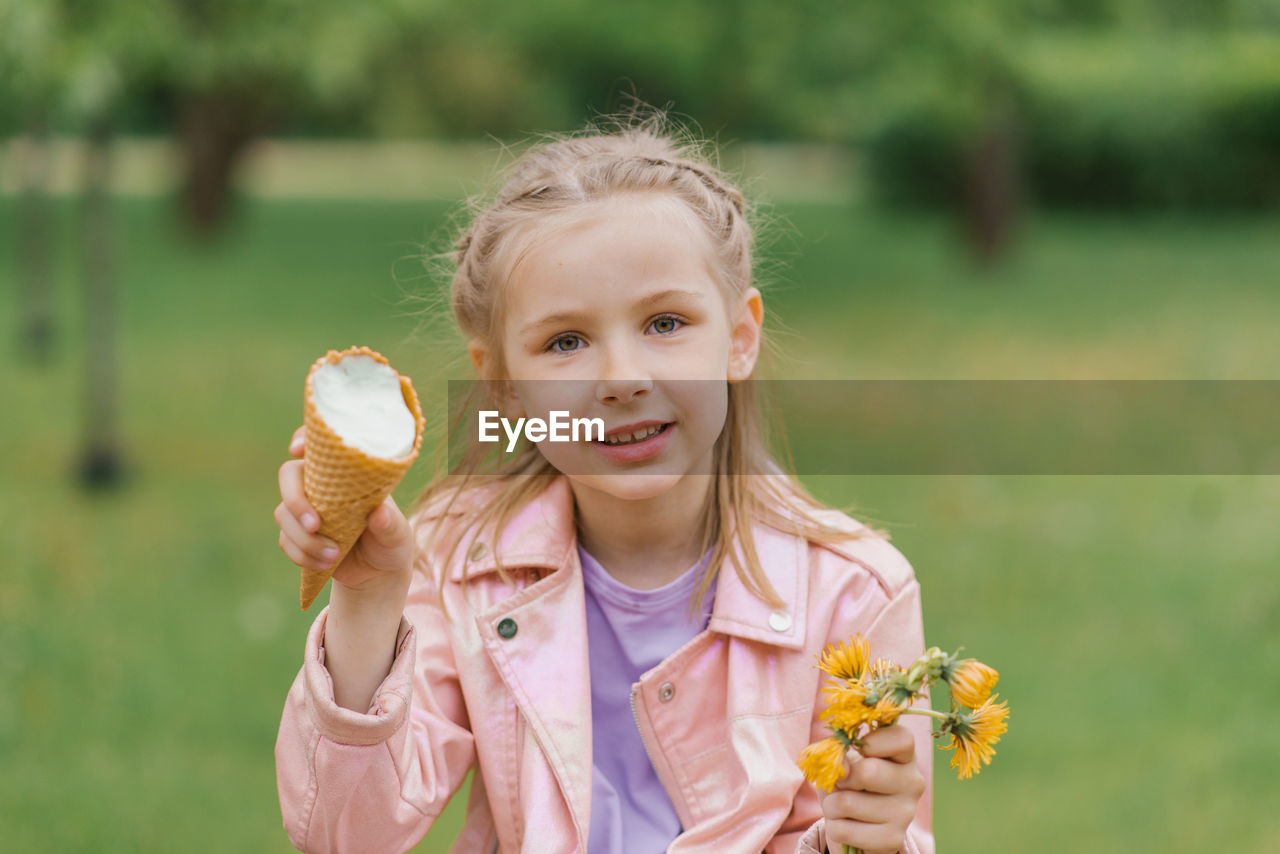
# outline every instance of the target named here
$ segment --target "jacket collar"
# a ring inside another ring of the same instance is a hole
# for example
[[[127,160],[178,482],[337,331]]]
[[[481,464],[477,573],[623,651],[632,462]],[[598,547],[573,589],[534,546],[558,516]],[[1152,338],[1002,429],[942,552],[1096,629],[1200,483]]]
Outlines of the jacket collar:
[[[755,597],[740,579],[731,559],[726,558],[719,571],[709,629],[725,634],[791,649],[801,649],[804,645],[809,576],[807,543],[803,537],[781,531],[757,521],[752,526],[753,542],[763,570],[784,604],[777,609]],[[550,486],[519,510],[502,532],[496,549],[505,568],[532,568],[554,572],[579,566],[575,552],[577,539],[573,496],[568,477],[560,475]],[[460,582],[465,571],[470,580],[498,569],[493,544],[469,530],[456,550],[448,574],[451,581]],[[747,565],[736,539],[732,545],[743,567]]]

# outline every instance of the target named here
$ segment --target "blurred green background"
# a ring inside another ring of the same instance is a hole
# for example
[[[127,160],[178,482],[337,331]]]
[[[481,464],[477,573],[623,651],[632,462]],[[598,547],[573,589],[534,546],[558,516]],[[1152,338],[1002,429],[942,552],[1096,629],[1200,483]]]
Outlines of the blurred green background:
[[[459,346],[424,300],[443,285],[421,258],[448,245],[462,205],[534,132],[570,130],[634,97],[673,109],[722,146],[723,161],[763,206],[761,273],[781,377],[839,379],[1280,379],[1280,4],[1270,0],[992,0],[830,4],[807,2],[452,4],[419,0],[188,3],[177,0],[0,0],[0,333],[8,343],[0,382],[0,847],[14,851],[291,851],[280,822],[272,752],[281,709],[314,614],[296,610],[297,570],[276,547],[276,470],[301,416],[305,369],[327,349],[368,343],[410,376],[438,414]],[[1280,683],[1279,479],[1270,476],[805,477],[818,495],[888,528],[922,581],[928,642],[967,650],[998,668],[1012,723],[993,765],[963,785],[936,756],[934,821],[940,851],[1275,851]],[[445,852],[460,822],[464,789],[416,851]],[[421,462],[396,492],[403,507],[426,482]],[[805,447],[806,424],[791,423],[790,444]]]

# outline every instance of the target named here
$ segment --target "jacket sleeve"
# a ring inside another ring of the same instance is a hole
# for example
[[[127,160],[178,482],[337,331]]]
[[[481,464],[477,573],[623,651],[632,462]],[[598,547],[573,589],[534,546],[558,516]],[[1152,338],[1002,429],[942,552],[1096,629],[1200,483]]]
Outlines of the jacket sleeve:
[[[285,828],[293,845],[303,852],[375,852],[406,851],[422,839],[475,763],[474,743],[458,679],[443,613],[424,600],[422,586],[430,583],[418,575],[399,629],[394,662],[364,715],[335,704],[332,679],[324,663],[324,636],[328,607],[318,615],[307,636],[303,665],[287,695],[275,749],[278,791]]]
[[[868,638],[871,658],[884,657],[903,667],[918,658],[925,650],[920,588],[903,557],[894,549],[888,549],[904,568],[905,582],[889,593],[877,588],[878,611],[873,611],[868,626],[867,601],[865,597],[849,595],[839,597],[825,643],[830,644],[847,640],[859,630]],[[902,716],[899,723],[913,730],[916,740],[916,762],[927,786],[917,805],[916,817],[908,827],[902,854],[934,854],[935,847],[931,821],[933,740],[930,717],[915,715]],[[805,780],[797,793],[793,815],[818,815],[817,821],[810,824],[792,848],[776,848],[778,852],[794,850],[798,854],[827,854],[825,820],[822,816],[821,799],[825,794]],[[815,704],[810,741],[817,741],[831,733],[818,716],[826,696],[820,694]],[[916,701],[918,707],[927,707],[929,701],[926,695]]]

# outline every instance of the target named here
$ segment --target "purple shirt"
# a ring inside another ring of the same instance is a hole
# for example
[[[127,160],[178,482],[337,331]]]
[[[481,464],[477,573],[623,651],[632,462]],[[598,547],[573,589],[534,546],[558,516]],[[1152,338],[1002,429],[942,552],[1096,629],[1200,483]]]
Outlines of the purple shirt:
[[[714,583],[704,603],[702,618],[695,623],[688,621],[688,606],[710,552],[676,580],[653,590],[636,590],[617,581],[579,544],[585,591],[593,730],[593,775],[588,854],[658,854],[665,851],[682,829],[676,812],[649,759],[631,707],[632,684],[707,627],[712,609],[715,589]]]

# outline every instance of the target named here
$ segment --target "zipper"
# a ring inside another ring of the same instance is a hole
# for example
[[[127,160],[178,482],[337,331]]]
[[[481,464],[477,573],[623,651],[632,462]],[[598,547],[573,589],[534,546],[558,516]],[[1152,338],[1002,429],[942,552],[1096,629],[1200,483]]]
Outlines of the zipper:
[[[630,702],[633,715],[644,749],[651,763],[679,816],[682,828],[682,832],[692,825],[691,816],[681,814],[687,811],[682,809],[683,803],[683,796],[678,804],[676,798],[672,798],[672,790],[669,782],[661,770],[659,764],[654,761],[654,754],[646,737],[644,728],[640,726],[640,722],[637,707],[637,698],[640,688],[640,683],[634,683],[631,689]]]
[[[674,789],[659,765],[654,759],[654,753],[651,749],[643,727],[641,727],[637,708],[637,699],[641,686],[638,681],[631,686],[630,702],[633,715],[644,749],[678,816],[682,827],[682,833],[694,824],[693,817],[689,810],[682,793],[678,788]],[[682,656],[690,649],[704,642],[714,634],[708,626],[671,654],[657,667],[661,667],[669,662]],[[681,798],[671,797],[674,790]]]
[[[527,725],[524,714],[519,705],[515,703],[516,723],[516,732],[514,758],[518,761],[523,754]],[[524,837],[527,827],[523,813],[519,808],[519,775],[518,770],[513,784],[516,788],[515,799],[517,810],[516,821],[517,825],[518,839],[523,849]],[[495,838],[495,850],[493,854],[497,854],[497,841]]]
[[[643,746],[651,764],[656,769],[658,764],[654,762],[654,757],[645,734],[644,728],[640,724],[636,702],[640,687],[640,683],[633,683],[630,695],[630,702],[633,715]]]

